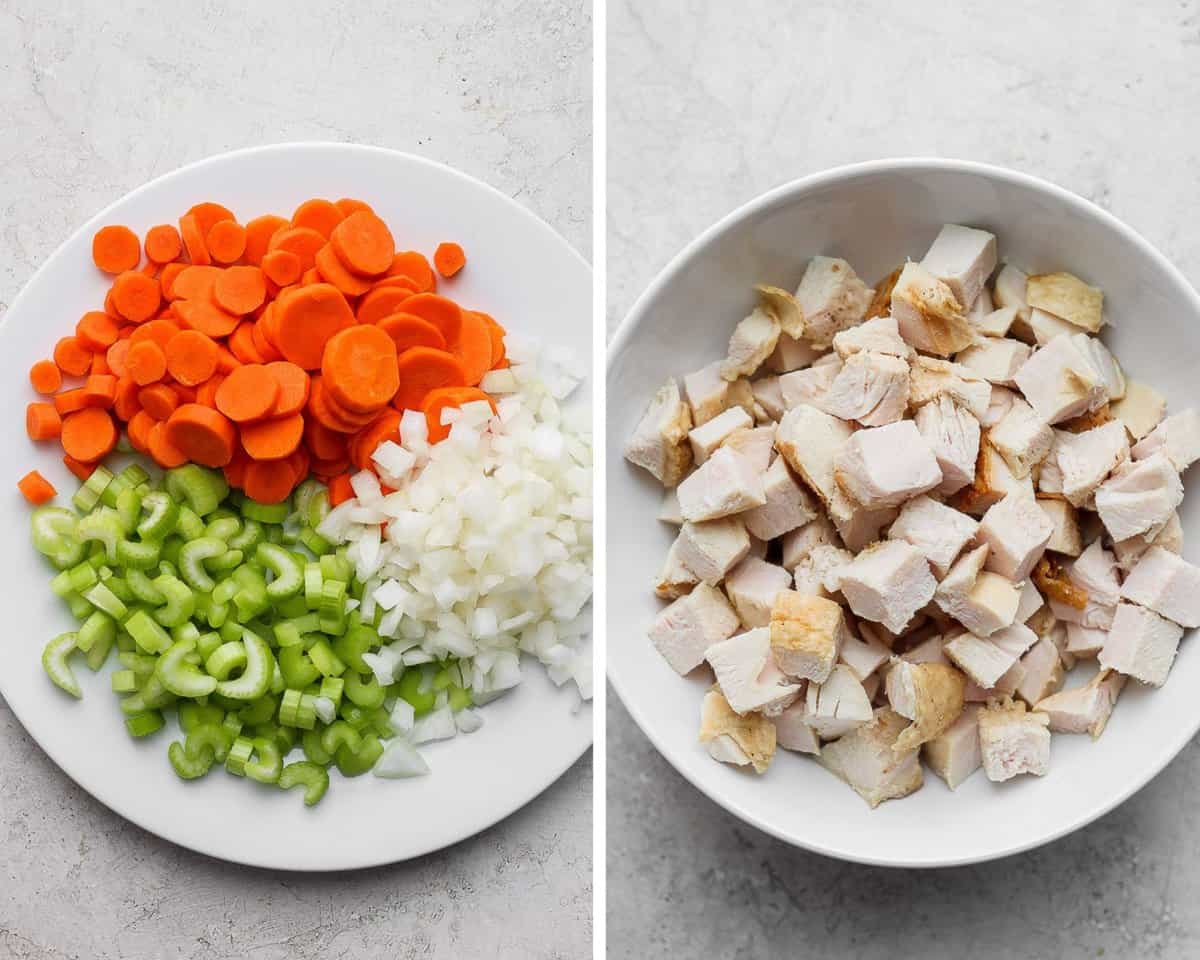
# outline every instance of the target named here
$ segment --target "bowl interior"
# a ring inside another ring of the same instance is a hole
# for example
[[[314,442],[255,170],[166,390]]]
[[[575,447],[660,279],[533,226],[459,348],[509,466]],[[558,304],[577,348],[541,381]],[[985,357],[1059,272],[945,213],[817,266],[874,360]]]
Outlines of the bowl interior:
[[[1087,201],[1038,180],[994,168],[949,161],[885,161],[831,172],[775,191],[728,217],[678,256],[640,300],[611,344],[608,375],[608,653],[610,678],[637,722],[681,773],[725,808],[782,839],[830,855],[872,863],[923,866],[979,861],[1039,845],[1092,820],[1127,797],[1167,764],[1200,726],[1192,692],[1200,678],[1200,654],[1186,635],[1168,683],[1160,690],[1129,683],[1101,740],[1056,734],[1048,776],[992,785],[979,772],[953,793],[931,773],[916,795],[871,810],[849,788],[808,759],[781,751],[762,779],[711,759],[697,741],[699,706],[706,679],[677,677],[645,638],[645,630],[662,605],[650,588],[675,531],[655,518],[662,491],[650,476],[622,460],[622,447],[653,392],[668,375],[681,376],[723,355],[732,326],[753,307],[752,285],[761,281],[794,290],[809,258],[820,253],[845,257],[867,282],[874,282],[906,259],[920,259],[943,222],[967,223],[996,233],[1001,258],[1033,272],[1068,270],[1104,289],[1109,324],[1103,336],[1131,377],[1149,383],[1167,396],[1171,412],[1200,402],[1194,367],[1200,302],[1184,278],[1141,238]],[[1189,497],[1181,509],[1186,557],[1193,558],[1200,505]]]

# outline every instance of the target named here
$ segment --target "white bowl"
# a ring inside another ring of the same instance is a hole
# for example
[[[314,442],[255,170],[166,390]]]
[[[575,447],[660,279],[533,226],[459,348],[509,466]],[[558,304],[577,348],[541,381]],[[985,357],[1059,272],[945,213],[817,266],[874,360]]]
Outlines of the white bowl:
[[[844,784],[809,759],[781,751],[762,778],[712,760],[696,740],[703,679],[677,677],[644,636],[661,605],[650,589],[675,530],[654,519],[662,491],[649,475],[622,460],[623,445],[652,394],[668,375],[680,376],[723,356],[731,329],[753,304],[752,284],[763,281],[793,290],[808,259],[817,253],[845,257],[869,283],[884,275],[906,257],[919,258],[945,221],[974,225],[996,233],[1002,258],[1037,272],[1068,270],[1103,288],[1109,325],[1104,336],[1130,375],[1164,392],[1173,411],[1200,403],[1200,380],[1197,376],[1200,299],[1180,273],[1141,237],[1102,209],[1052,184],[1015,172],[966,161],[884,160],[839,168],[780,187],[737,210],[690,244],[652,283],[613,338],[608,357],[608,662],[611,681],[637,723],[673,765],[709,797],[742,819],[786,841],[830,856],[879,865],[921,867],[979,862],[1039,846],[1088,823],[1129,797],[1167,764],[1200,727],[1195,691],[1200,684],[1200,654],[1186,635],[1168,683],[1159,690],[1129,683],[1101,740],[1055,734],[1048,776],[993,785],[979,772],[953,793],[932,773],[916,795],[871,809]],[[1199,533],[1200,498],[1187,498],[1181,511],[1187,555]]]
[[[481,710],[486,722],[478,732],[421,748],[434,772],[413,780],[385,781],[370,775],[348,780],[333,772],[329,792],[318,807],[306,808],[297,792],[266,788],[216,770],[199,782],[177,779],[165,757],[175,726],[141,742],[126,735],[107,670],[98,676],[75,664],[85,697],[76,702],[51,685],[39,663],[44,642],[76,624],[48,587],[53,572],[29,543],[29,510],[14,488],[22,473],[36,467],[55,483],[64,502],[77,485],[62,465],[57,444],[32,444],[17,425],[25,404],[33,399],[27,369],[73,327],[79,316],[101,303],[109,282],[91,265],[91,235],[104,223],[125,223],[141,234],[154,223],[171,222],[198,200],[221,201],[244,219],[268,212],[287,214],[309,196],[358,196],[371,204],[394,229],[399,247],[431,252],[441,240],[460,239],[471,259],[468,268],[443,287],[455,300],[487,310],[515,331],[589,356],[591,273],[587,263],[545,223],[502,193],[446,166],[400,152],[351,144],[281,144],[223,154],[172,172],[130,193],[88,221],[45,262],[9,309],[0,328],[0,397],[9,425],[2,448],[9,507],[0,514],[0,567],[6,603],[4,657],[0,691],[31,736],[68,775],[115,812],[168,840],[209,855],[254,866],[299,870],[354,869],[420,856],[479,832],[533,799],[583,754],[591,742],[591,708],[573,712],[574,694],[554,687],[540,666],[526,663],[521,687]]]

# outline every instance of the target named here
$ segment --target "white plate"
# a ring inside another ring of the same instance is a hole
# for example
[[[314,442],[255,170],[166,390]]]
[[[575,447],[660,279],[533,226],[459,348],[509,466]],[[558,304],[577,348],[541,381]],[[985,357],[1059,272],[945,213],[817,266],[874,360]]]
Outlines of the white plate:
[[[608,501],[616,506],[608,514],[608,658],[610,679],[634,718],[668,760],[697,787],[737,816],[786,841],[832,856],[886,866],[939,866],[981,861],[1035,847],[1088,823],[1130,796],[1168,763],[1200,727],[1194,692],[1200,684],[1200,653],[1186,636],[1170,679],[1160,691],[1128,684],[1101,739],[1055,735],[1048,776],[992,785],[978,772],[953,794],[931,773],[917,794],[870,810],[849,788],[808,759],[781,751],[762,779],[712,760],[696,741],[703,681],[678,678],[645,638],[646,628],[662,605],[649,589],[674,532],[654,519],[661,492],[652,477],[621,459],[623,445],[653,392],[670,373],[678,377],[723,356],[731,329],[753,304],[751,285],[761,281],[794,290],[808,258],[819,253],[844,257],[871,283],[908,257],[920,258],[943,222],[969,223],[997,233],[1002,257],[1037,271],[1069,270],[1102,287],[1112,328],[1104,335],[1131,376],[1151,384],[1167,395],[1171,411],[1200,404],[1196,359],[1200,345],[1200,299],[1177,270],[1133,231],[1090,203],[1051,184],[1017,173],[968,162],[895,159],[841,168],[781,187],[745,206],[714,226],[675,258],[640,299],[612,341],[608,361]],[[1192,495],[1182,509],[1186,554],[1195,559],[1200,531],[1200,498]]]
[[[170,769],[165,754],[174,730],[138,742],[126,735],[106,671],[97,676],[76,665],[86,696],[75,702],[51,685],[40,669],[40,652],[46,640],[74,624],[48,587],[53,570],[29,546],[28,510],[14,488],[18,477],[35,466],[69,495],[77,486],[60,462],[57,445],[32,445],[18,425],[25,405],[34,398],[26,376],[32,362],[49,354],[56,339],[71,332],[80,314],[100,306],[108,283],[91,263],[91,235],[104,223],[124,223],[140,233],[155,223],[171,222],[196,201],[217,200],[245,219],[264,213],[287,215],[306,198],[351,196],[366,200],[393,227],[399,248],[431,253],[440,240],[458,240],[466,249],[470,265],[443,289],[462,303],[484,309],[512,329],[590,356],[591,271],[585,261],[553,230],[514,201],[471,177],[424,159],[388,150],[341,144],[285,144],[225,154],[185,167],[137,189],[85,224],[40,269],[10,308],[0,331],[0,397],[10,423],[3,446],[9,506],[0,522],[6,607],[5,669],[0,674],[0,691],[30,734],[65,772],[109,808],[159,836],[211,856],[262,867],[303,870],[353,869],[407,859],[447,846],[488,827],[534,798],[579,758],[591,743],[591,707],[571,713],[572,693],[554,688],[536,662],[524,663],[525,680],[516,691],[484,708],[485,726],[474,734],[423,748],[434,773],[411,781],[384,781],[369,775],[346,781],[334,772],[329,792],[317,808],[305,808],[298,793],[265,788],[217,771],[197,783],[183,783]]]

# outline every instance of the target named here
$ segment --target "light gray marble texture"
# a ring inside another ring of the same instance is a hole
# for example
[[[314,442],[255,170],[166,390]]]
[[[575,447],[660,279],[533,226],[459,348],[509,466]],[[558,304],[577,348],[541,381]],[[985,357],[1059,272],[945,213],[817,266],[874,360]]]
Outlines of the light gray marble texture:
[[[1134,4],[1011,2],[895,3],[831,0],[791,3],[746,0],[733,4],[614,0],[609,4],[609,330],[624,316],[641,290],[678,250],[716,219],[772,186],[837,164],[895,155],[937,155],[995,162],[1048,178],[1092,199],[1136,228],[1200,285],[1199,177],[1200,137],[1194,114],[1200,85],[1200,4],[1170,0]],[[1122,807],[1093,825],[1044,849],[984,866],[941,871],[890,871],[839,863],[777,842],[721,810],[677,775],[640,733],[613,693],[608,717],[608,946],[612,957],[832,958],[862,960],[919,957],[1039,958],[1194,957],[1200,954],[1200,844],[1195,802],[1200,783],[1200,750],[1193,742],[1164,773]]]
[[[0,18],[0,315],[43,258],[94,212],[147,180],[189,162],[232,148],[292,140],[355,141],[413,151],[474,174],[523,202],[589,255],[591,142],[591,11],[581,0],[417,0],[314,4],[267,0],[249,2],[2,0]],[[591,767],[589,754],[530,806],[476,838],[412,863],[349,874],[304,877],[235,867],[181,850],[126,823],[81,791],[43,755],[0,700],[0,958],[255,960],[430,957],[579,958],[591,956]]]

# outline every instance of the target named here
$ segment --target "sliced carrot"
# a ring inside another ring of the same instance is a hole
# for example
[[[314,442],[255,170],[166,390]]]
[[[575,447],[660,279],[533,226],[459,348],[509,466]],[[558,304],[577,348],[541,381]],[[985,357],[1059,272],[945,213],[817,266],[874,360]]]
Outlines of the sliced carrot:
[[[401,251],[396,254],[387,272],[388,277],[402,276],[411,280],[416,287],[416,292],[433,292],[436,288],[436,277],[433,269],[424,255],[417,251]]]
[[[439,329],[428,321],[410,314],[394,313],[380,320],[377,326],[391,337],[399,353],[413,346],[425,346],[444,350],[447,344]]]
[[[314,417],[306,418],[304,437],[306,445],[314,457],[323,460],[344,459],[347,452],[347,445],[345,435],[329,428]]]
[[[76,325],[75,335],[77,340],[87,349],[91,351],[104,351],[115,342],[118,334],[119,326],[116,320],[103,311],[89,311],[83,315]]]
[[[355,273],[366,276],[382,275],[392,264],[395,252],[394,239],[385,222],[372,212],[361,210],[351,214],[336,225],[329,237],[338,257],[347,268]]]
[[[240,321],[238,316],[228,313],[212,302],[201,300],[177,300],[172,307],[185,328],[196,330],[214,339],[226,337],[235,329]]]
[[[371,289],[372,284],[370,280],[357,276],[346,268],[339,259],[331,243],[327,243],[316,254],[315,267],[320,276],[326,281],[331,283],[348,296],[359,296]]]
[[[181,404],[186,403],[192,403],[196,402],[197,388],[177,382],[171,385],[172,388],[179,398]]]
[[[415,296],[407,287],[376,287],[364,296],[357,306],[356,317],[359,323],[375,324],[394,313],[401,312],[401,304]]]
[[[441,412],[448,407],[458,408],[470,402],[480,401],[487,402],[495,413],[496,406],[493,400],[485,393],[477,388],[469,387],[446,387],[433,389],[427,393],[421,405],[421,411],[426,417],[429,441],[438,442],[446,437],[450,431],[450,426],[441,423]]]
[[[86,463],[76,460],[68,455],[63,455],[62,461],[68,470],[81,481],[85,481],[89,478],[96,468],[96,464],[92,464]]]
[[[301,259],[297,254],[289,250],[278,249],[269,251],[262,257],[261,266],[263,271],[267,278],[278,285],[283,286],[296,282],[300,277],[303,271]]]
[[[467,385],[466,374],[460,361],[451,353],[426,347],[414,347],[401,354],[398,359],[398,366],[400,386],[392,401],[393,406],[402,411],[407,409],[419,410],[426,394],[431,390],[443,387],[462,387]]]
[[[88,396],[82,387],[59,392],[53,399],[53,404],[57,412],[63,416],[86,408],[90,405]]]
[[[422,292],[428,292],[420,290],[413,280],[406,276],[399,275],[395,276],[386,276],[373,282],[371,288],[373,290],[396,287],[407,291],[408,295],[413,295]]]
[[[135,323],[140,323],[152,318],[158,310],[161,302],[161,292],[158,280],[135,271],[128,271],[117,276],[112,288],[114,303],[122,316]]]
[[[305,201],[293,213],[291,224],[295,227],[305,227],[315,230],[328,240],[333,230],[346,216],[338,206],[329,200],[316,198]]]
[[[289,226],[289,222],[284,218],[273,215],[264,215],[250,220],[245,224],[246,234],[246,242],[243,260],[248,264],[256,266],[261,265],[272,236],[281,229]]]
[[[93,374],[88,376],[82,389],[89,405],[108,408],[112,406],[115,398],[117,385],[117,378],[110,374]]]
[[[232,219],[224,219],[212,224],[206,235],[206,244],[211,258],[218,263],[231,264],[237,261],[244,253],[246,242],[246,232],[244,227]]]
[[[314,457],[311,461],[311,472],[320,479],[327,480],[348,470],[351,465],[350,461],[345,457],[328,460],[321,460]]]
[[[340,406],[351,412],[364,413],[375,411],[386,405],[398,388],[397,356],[395,344],[387,333],[375,326],[357,325],[336,333],[326,345],[322,361],[322,374],[332,399]]]
[[[341,198],[334,202],[335,205],[344,216],[348,216],[353,213],[361,211],[369,212],[373,212],[371,206],[363,201],[351,198]]]
[[[465,253],[459,244],[452,242],[444,242],[439,244],[435,251],[434,258],[434,265],[441,276],[448,278],[454,276],[465,266],[466,260]]]
[[[218,373],[197,388],[195,402],[201,403],[208,406],[215,406],[215,395],[217,390],[225,378],[226,374],[222,373]]]
[[[326,238],[317,231],[307,227],[289,227],[279,231],[272,236],[268,246],[269,251],[282,250],[291,252],[299,258],[302,272],[314,266],[316,253],[326,243]]]
[[[117,382],[113,403],[113,411],[121,421],[128,422],[142,409],[138,396],[141,389],[131,377],[120,377]]]
[[[104,272],[115,275],[136,268],[140,260],[140,243],[136,234],[128,226],[118,225],[110,225],[101,228],[93,237],[92,248],[92,255],[95,265]]]
[[[57,492],[53,485],[34,469],[18,480],[18,488],[27,501],[35,506],[43,504],[54,498]]]
[[[36,441],[54,439],[60,436],[62,424],[60,414],[53,404],[46,402],[34,402],[27,405],[26,412],[26,428],[29,438]]]
[[[264,364],[264,359],[258,352],[253,339],[253,334],[256,324],[252,321],[245,320],[241,322],[229,337],[227,343],[234,357],[242,364]]]
[[[100,460],[112,450],[117,440],[117,430],[110,415],[106,410],[96,407],[90,407],[69,414],[63,419],[61,441],[65,453],[79,461],[92,462]]]
[[[174,290],[174,284],[183,271],[189,269],[189,265],[178,261],[173,261],[164,266],[159,278],[163,296],[168,300],[174,300],[177,296]]]
[[[219,374],[227,374],[240,365],[240,361],[233,355],[225,345],[218,344],[217,348],[218,356],[218,361],[217,370]]]
[[[140,410],[127,422],[126,429],[130,443],[134,449],[144,453],[149,452],[150,432],[158,422],[144,410]]]
[[[437,326],[445,339],[449,349],[455,349],[460,335],[463,311],[457,304],[447,298],[431,293],[421,293],[402,301],[399,307],[401,311],[423,318]]]
[[[155,343],[164,351],[171,338],[179,332],[179,326],[164,318],[159,318],[141,325],[133,331],[128,341],[130,348],[137,343],[149,340]]]
[[[453,351],[462,363],[467,379],[468,386],[476,386],[492,365],[492,340],[489,328],[482,315],[471,311],[462,311],[460,333]]]
[[[115,319],[122,320],[124,319],[115,305],[113,298],[113,292],[111,286],[106,293],[103,303],[103,310]]]
[[[251,330],[251,339],[258,354],[264,363],[276,362],[282,360],[282,355],[266,337],[261,324],[254,323]]]
[[[141,386],[160,381],[166,372],[166,361],[163,349],[153,340],[147,339],[133,343],[126,357],[126,367],[131,378]]]
[[[96,352],[92,357],[89,369],[89,375],[104,374],[112,373],[108,365],[105,352]]]
[[[285,358],[306,370],[314,370],[319,368],[326,343],[335,333],[354,324],[354,315],[341,292],[330,284],[319,283],[299,289],[276,301],[275,320],[273,342]]]
[[[252,461],[246,466],[243,478],[243,490],[251,500],[260,503],[279,503],[286,499],[295,485],[297,478],[290,464],[282,464],[272,461]]]
[[[196,330],[185,330],[178,333],[168,341],[165,352],[165,356],[167,369],[175,380],[185,385],[194,386],[206,381],[216,372],[218,359],[217,345],[211,338]]]
[[[167,422],[153,422],[147,433],[147,451],[159,466],[165,469],[171,469],[182,465],[188,461],[188,456],[172,440],[167,430]]]
[[[354,493],[348,473],[343,473],[331,478],[328,483],[329,502],[331,506],[336,506],[343,502],[352,498]]]
[[[190,261],[194,265],[208,265],[212,262],[205,241],[205,231],[194,214],[187,214],[179,219],[180,231],[184,247]]]
[[[242,423],[266,417],[271,413],[280,392],[279,382],[265,366],[260,364],[246,364],[231,372],[219,386],[215,394],[216,408],[233,422]]]
[[[152,227],[147,231],[144,242],[144,247],[147,259],[153,263],[166,264],[177,259],[182,252],[182,241],[178,231],[172,224],[160,224]]]
[[[369,419],[361,420],[346,416],[331,404],[324,388],[322,377],[314,376],[311,381],[309,400],[306,410],[321,424],[336,433],[354,434],[367,425]]]
[[[190,461],[210,467],[221,467],[229,463],[236,447],[237,433],[233,423],[219,411],[197,403],[187,403],[177,408],[165,423],[165,436],[167,441],[181,452]]]
[[[310,286],[310,285],[323,282],[320,272],[313,266],[303,272],[299,282],[301,286]]]
[[[244,485],[245,472],[251,461],[242,449],[238,449],[229,463],[222,468],[225,477],[230,486],[241,489]]]
[[[382,443],[389,440],[399,444],[401,440],[400,429],[401,415],[398,411],[389,408],[383,412],[365,428],[355,435],[348,448],[353,463],[361,470],[371,469],[371,456]]]
[[[502,326],[486,313],[474,311],[483,318],[488,327],[492,343],[492,368],[496,369],[507,365],[506,354],[506,347],[504,339],[506,332]]]
[[[205,237],[217,222],[224,220],[236,220],[234,213],[222,204],[210,201],[206,201],[194,205],[188,209],[187,215],[194,217],[198,226]]]
[[[302,411],[307,403],[310,386],[310,378],[302,368],[288,361],[275,361],[267,364],[265,368],[278,382],[279,390],[272,412],[273,417],[284,416]]]
[[[54,362],[61,371],[70,376],[80,377],[86,374],[90,368],[91,352],[73,336],[68,336],[60,339],[56,344],[53,355]]]
[[[49,360],[41,360],[34,363],[29,372],[30,383],[36,392],[45,395],[53,395],[62,385],[62,376],[61,372],[54,362]]]
[[[260,267],[243,265],[230,267],[222,272],[216,281],[213,290],[213,297],[218,305],[231,314],[248,314],[261,305],[266,297],[265,278]]]
[[[210,266],[185,266],[174,280],[172,290],[174,299],[208,300],[212,298],[216,282],[224,271],[220,267]]]
[[[159,421],[168,419],[180,403],[178,395],[171,387],[161,383],[140,388],[137,394],[137,398],[141,408],[151,415],[154,419]]]
[[[273,460],[290,455],[299,445],[303,434],[304,419],[301,414],[295,413],[286,416],[273,418],[255,423],[243,425],[240,429],[241,442],[244,450],[255,460]]]

